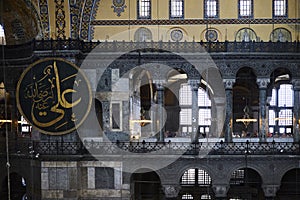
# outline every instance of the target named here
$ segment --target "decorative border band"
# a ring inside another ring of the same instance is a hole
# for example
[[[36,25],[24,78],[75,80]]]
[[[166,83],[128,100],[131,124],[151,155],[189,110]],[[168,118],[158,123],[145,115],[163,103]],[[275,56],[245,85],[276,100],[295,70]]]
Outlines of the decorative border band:
[[[280,19],[186,19],[182,20],[182,19],[178,20],[174,19],[174,20],[124,20],[95,20],[91,22],[91,25],[107,25],[111,26],[118,25],[187,25],[208,24],[293,24],[300,23],[300,19],[291,19],[284,18]]]

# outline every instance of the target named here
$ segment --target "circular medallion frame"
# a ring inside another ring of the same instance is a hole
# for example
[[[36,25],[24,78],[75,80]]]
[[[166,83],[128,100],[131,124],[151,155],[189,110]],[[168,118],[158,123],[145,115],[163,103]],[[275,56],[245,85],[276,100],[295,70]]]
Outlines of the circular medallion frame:
[[[90,111],[92,103],[92,94],[89,82],[83,71],[73,63],[64,59],[58,58],[45,58],[35,62],[25,69],[20,77],[17,85],[16,96],[17,106],[19,111],[31,125],[41,132],[48,135],[63,135],[71,132],[75,130],[84,122]],[[74,111],[75,106],[77,111]]]

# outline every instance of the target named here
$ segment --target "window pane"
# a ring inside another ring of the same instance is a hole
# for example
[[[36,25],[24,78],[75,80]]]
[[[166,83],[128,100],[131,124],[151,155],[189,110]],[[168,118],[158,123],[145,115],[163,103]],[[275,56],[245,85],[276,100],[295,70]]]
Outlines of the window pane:
[[[190,86],[187,84],[182,84],[179,92],[180,97],[179,102],[180,100],[180,105],[192,105],[192,94]]]
[[[272,97],[270,103],[271,106],[275,106],[276,104],[276,97],[277,99],[276,94],[276,89],[273,89],[272,92]]]
[[[211,125],[211,109],[199,109],[199,125]]]
[[[202,88],[199,88],[198,91],[198,106],[211,106],[211,102],[206,91]]]
[[[181,109],[180,114],[180,124],[183,125],[191,125],[192,123],[192,110],[190,109]]]
[[[142,18],[150,18],[150,10],[151,12],[150,5],[150,0],[139,0],[139,17]]]
[[[292,85],[290,84],[283,84],[279,86],[281,87],[280,88],[278,92],[278,97],[279,105],[277,106],[282,107],[292,107],[293,105],[293,92]]]
[[[275,111],[273,110],[269,110],[269,125],[275,125]]]
[[[217,0],[206,0],[205,6],[206,12],[206,16],[209,17],[217,17]]]
[[[273,3],[274,7],[273,8],[274,12],[274,16],[286,16],[287,11],[286,8],[286,0],[274,0],[274,5]]]
[[[239,3],[239,13],[241,17],[245,17],[253,15],[252,14],[252,0],[240,0]]]
[[[285,110],[280,110],[279,115],[279,125],[292,125],[292,110],[290,109],[283,109]]]
[[[3,26],[0,24],[0,45],[5,45],[6,43],[5,38],[5,34]]]
[[[210,185],[211,183],[211,178],[207,172],[205,170],[199,169],[198,174],[198,184],[201,185]]]
[[[171,6],[170,4],[171,12],[171,17],[176,17],[174,18],[183,17],[183,0],[171,0]]]
[[[182,195],[182,200],[193,199],[193,196],[190,194],[186,194]]]
[[[183,185],[190,184],[195,184],[195,181],[196,169],[190,169],[186,171],[185,172],[182,177],[181,180],[181,184],[185,184]]]

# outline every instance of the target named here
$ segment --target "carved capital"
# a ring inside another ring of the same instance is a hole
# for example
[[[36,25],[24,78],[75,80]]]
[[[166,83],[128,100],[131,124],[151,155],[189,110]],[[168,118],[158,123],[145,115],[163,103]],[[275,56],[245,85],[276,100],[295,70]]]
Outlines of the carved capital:
[[[235,79],[223,79],[223,81],[225,89],[232,89],[235,82]]]
[[[256,81],[260,89],[266,89],[268,85],[269,82],[270,84],[270,79],[268,78],[257,78],[257,81]]]
[[[190,86],[192,90],[198,90],[200,83],[200,81],[198,80],[189,80],[188,83]]]
[[[293,86],[293,90],[295,90],[299,91],[300,89],[300,79],[292,79],[292,81],[291,81]]]
[[[214,191],[216,197],[226,197],[227,195],[227,193],[229,189],[229,185],[223,184],[221,185],[213,185],[212,187]]]
[[[173,198],[177,197],[179,192],[181,188],[179,185],[163,185],[163,190],[165,194],[166,198]]]
[[[265,195],[265,197],[275,197],[277,192],[280,187],[279,185],[263,185],[262,187],[264,191]]]

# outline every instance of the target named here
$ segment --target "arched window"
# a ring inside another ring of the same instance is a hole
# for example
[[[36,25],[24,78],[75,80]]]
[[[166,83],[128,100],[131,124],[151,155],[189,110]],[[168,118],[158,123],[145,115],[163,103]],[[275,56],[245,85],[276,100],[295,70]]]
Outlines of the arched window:
[[[5,34],[3,26],[0,24],[0,45],[6,45]]]
[[[256,41],[257,39],[256,33],[251,29],[249,28],[242,28],[244,29],[240,29],[237,33],[235,39],[236,41],[240,42],[244,41],[245,42]]]
[[[191,87],[186,83],[182,84],[179,93],[179,98],[180,96],[179,103],[181,108],[180,115],[180,124],[182,136],[186,136],[190,133],[192,132],[192,94]],[[198,109],[199,116],[198,120],[199,130],[202,135],[204,135],[209,132],[209,128],[211,124],[211,101],[207,93],[203,88],[199,88],[198,91]]]
[[[192,168],[185,171],[181,178],[181,185],[189,185],[206,186],[210,186],[211,184],[211,178],[207,172],[205,170],[196,168]]]
[[[140,28],[135,32],[134,39],[137,42],[148,42],[152,40],[152,34],[150,30],[146,28],[142,28],[144,27]]]
[[[269,136],[279,137],[291,136],[292,135],[293,125],[292,121],[293,113],[293,100],[294,96],[293,92],[293,88],[292,84],[280,84],[279,87],[275,87],[272,91],[272,97],[270,102],[269,113],[269,130],[270,134]]]
[[[271,34],[270,35],[270,40],[273,42],[291,42],[292,40],[291,32],[284,28],[278,28],[274,30],[273,30]]]

